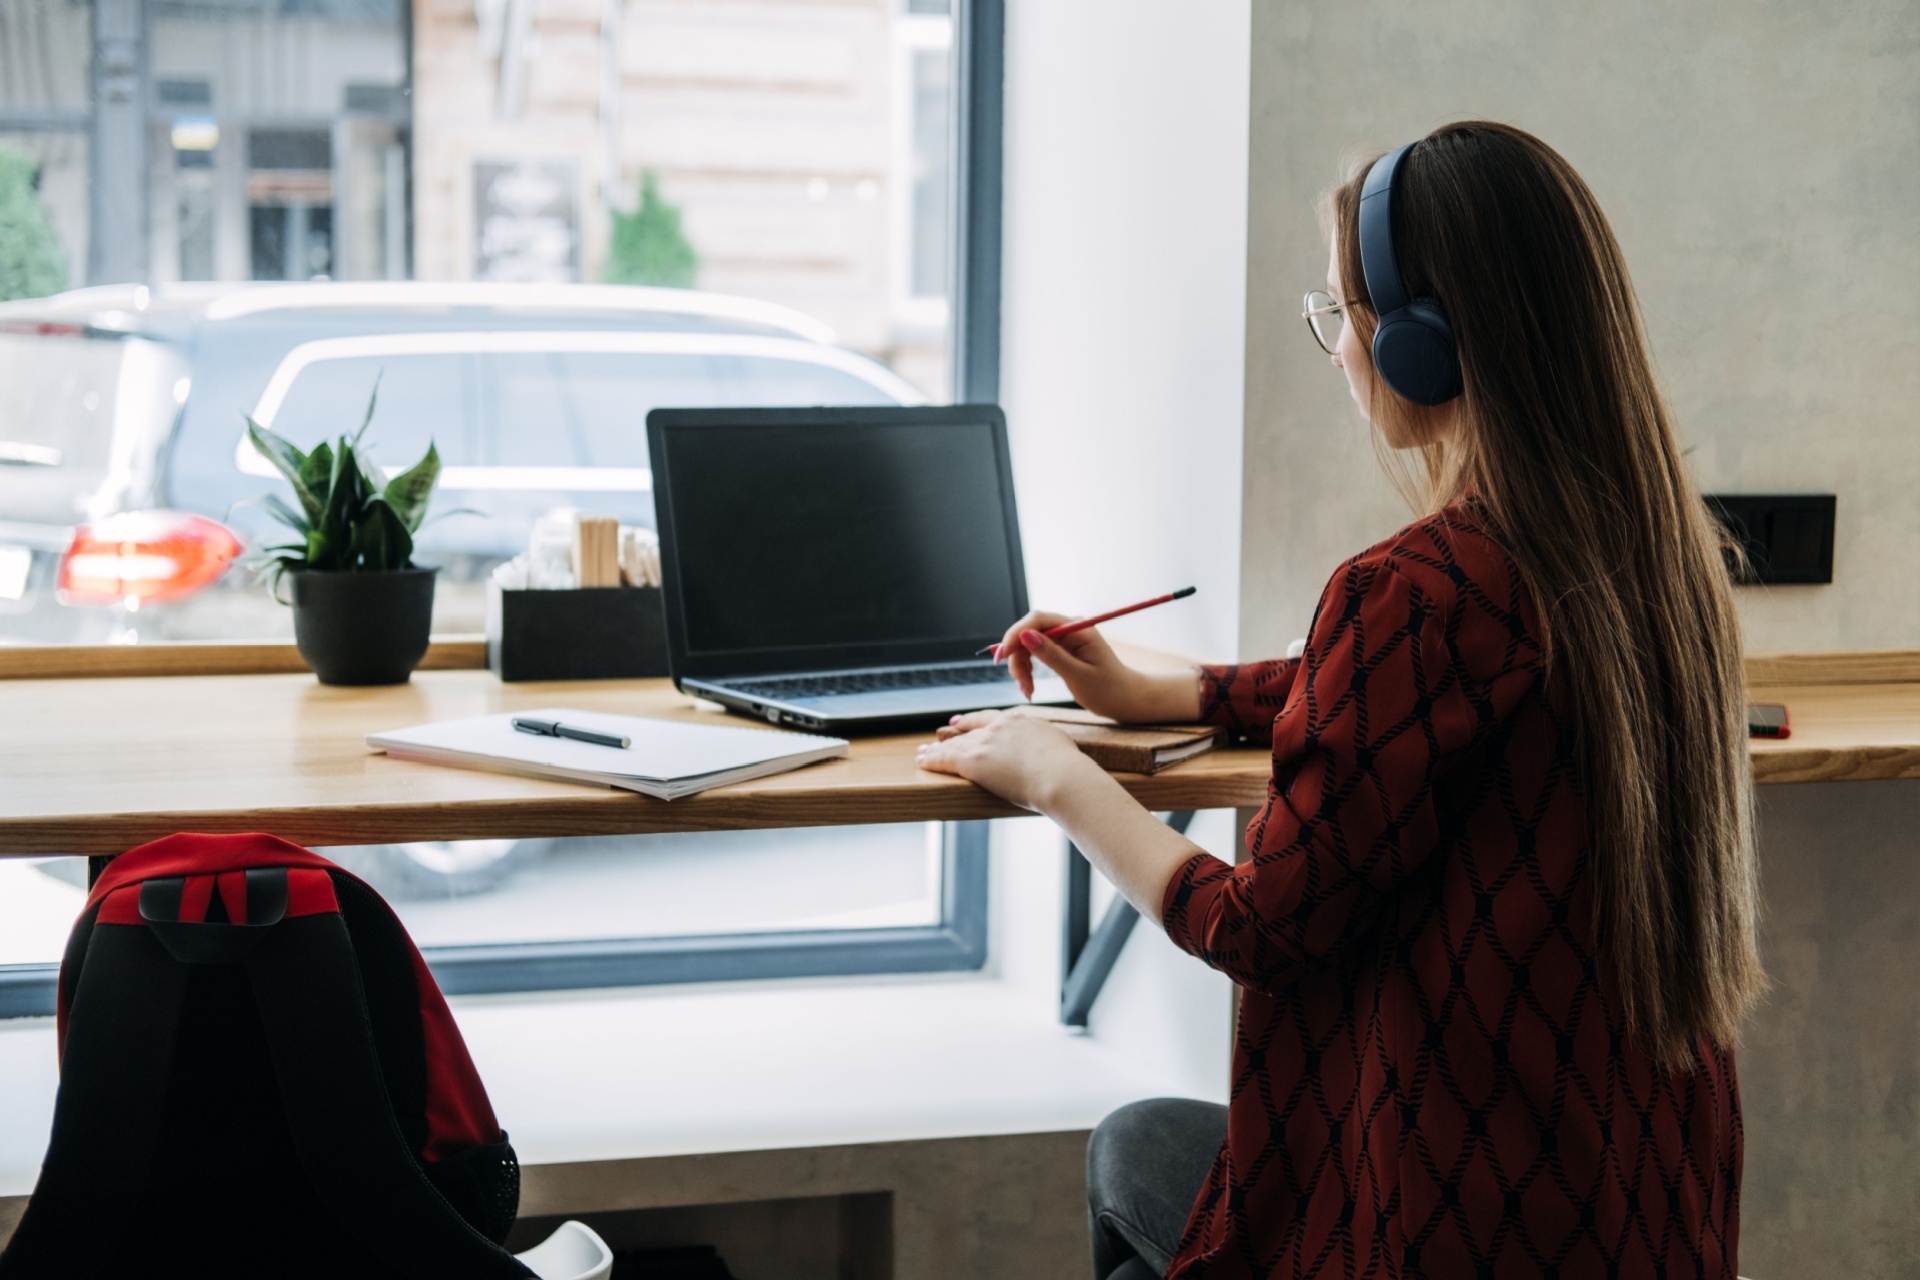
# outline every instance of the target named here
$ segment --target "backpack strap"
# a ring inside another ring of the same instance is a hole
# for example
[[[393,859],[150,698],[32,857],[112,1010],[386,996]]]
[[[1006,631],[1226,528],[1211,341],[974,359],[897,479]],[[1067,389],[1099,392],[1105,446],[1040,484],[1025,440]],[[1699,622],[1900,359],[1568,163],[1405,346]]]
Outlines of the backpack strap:
[[[16,1280],[87,1280],[102,1273],[124,1230],[120,1207],[136,1203],[151,1175],[168,1093],[177,1031],[188,975],[147,928],[108,925],[91,928],[66,1021],[64,1057],[48,1153],[23,1219],[0,1260],[0,1279]]]
[[[420,1171],[395,1120],[383,1081],[350,936],[342,916],[329,913],[284,920],[257,941],[245,961],[281,1090],[283,1106],[302,1165],[336,1220],[390,1265],[419,1280],[485,1280],[489,1277],[531,1277],[534,1273],[463,1220]]]

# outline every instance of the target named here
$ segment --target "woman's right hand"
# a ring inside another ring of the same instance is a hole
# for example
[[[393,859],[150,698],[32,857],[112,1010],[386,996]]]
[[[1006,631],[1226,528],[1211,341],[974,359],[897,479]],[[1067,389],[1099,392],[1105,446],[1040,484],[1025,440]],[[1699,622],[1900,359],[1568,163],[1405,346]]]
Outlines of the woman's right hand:
[[[1185,721],[1198,718],[1199,692],[1194,675],[1153,676],[1137,671],[1123,662],[1096,628],[1085,629],[1056,640],[1041,633],[1071,619],[1059,614],[1034,610],[1011,626],[995,651],[996,659],[1005,659],[1018,686],[1031,699],[1034,688],[1033,660],[1037,659],[1060,676],[1082,708],[1121,722]]]

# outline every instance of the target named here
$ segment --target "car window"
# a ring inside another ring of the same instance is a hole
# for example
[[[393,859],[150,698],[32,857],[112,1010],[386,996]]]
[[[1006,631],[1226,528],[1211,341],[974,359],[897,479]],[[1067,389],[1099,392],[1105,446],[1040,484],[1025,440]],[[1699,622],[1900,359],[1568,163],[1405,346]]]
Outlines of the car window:
[[[69,336],[0,334],[0,430],[0,465],[25,468],[53,467],[98,470],[104,468],[109,447],[122,350],[120,342]]]
[[[723,381],[711,356],[547,352],[498,354],[482,357],[481,375],[489,387],[487,424],[495,460],[504,465],[644,468],[648,466],[645,415],[655,407],[723,403]]]
[[[648,464],[644,419],[654,407],[890,404],[892,399],[871,383],[842,370],[797,361],[762,357],[584,352],[510,352],[502,353],[360,356],[319,361],[299,372],[274,418],[273,428],[303,449],[357,425],[378,380],[378,404],[366,438],[373,457],[386,467],[410,465],[434,441],[447,468],[645,468]],[[489,478],[489,489],[512,478]]]

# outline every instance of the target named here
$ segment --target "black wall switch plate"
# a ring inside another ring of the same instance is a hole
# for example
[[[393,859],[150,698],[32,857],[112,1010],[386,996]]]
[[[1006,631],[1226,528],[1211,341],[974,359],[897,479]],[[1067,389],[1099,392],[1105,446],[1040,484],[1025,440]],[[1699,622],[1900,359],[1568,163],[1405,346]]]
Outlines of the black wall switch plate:
[[[1736,566],[1736,581],[1746,584],[1831,584],[1837,497],[1829,494],[1802,494],[1794,495],[1706,495],[1706,503],[1745,550],[1746,566]]]

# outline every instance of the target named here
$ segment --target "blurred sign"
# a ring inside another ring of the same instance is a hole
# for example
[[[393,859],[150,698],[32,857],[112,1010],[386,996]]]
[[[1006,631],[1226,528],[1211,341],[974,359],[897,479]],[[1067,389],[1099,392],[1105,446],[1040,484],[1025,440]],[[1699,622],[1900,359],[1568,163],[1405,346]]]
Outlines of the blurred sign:
[[[173,148],[177,151],[212,151],[218,145],[219,129],[217,121],[210,117],[191,117],[183,116],[174,118],[171,126],[170,137]]]
[[[579,179],[577,163],[569,158],[473,161],[474,224],[473,273],[474,280],[526,283],[569,283],[579,280]]]

